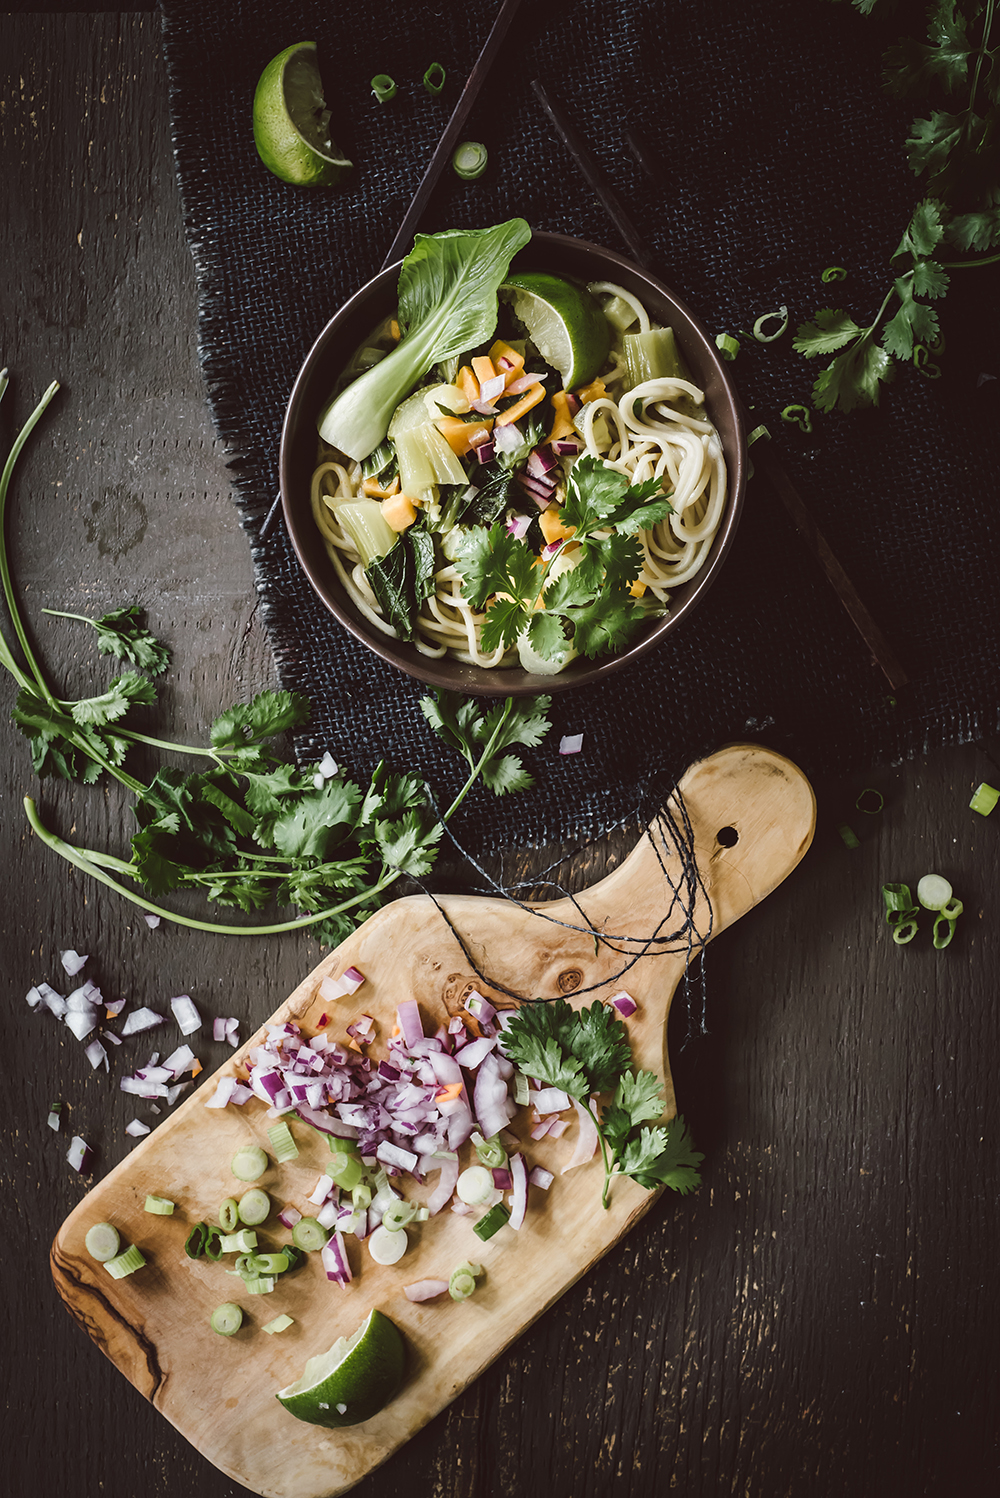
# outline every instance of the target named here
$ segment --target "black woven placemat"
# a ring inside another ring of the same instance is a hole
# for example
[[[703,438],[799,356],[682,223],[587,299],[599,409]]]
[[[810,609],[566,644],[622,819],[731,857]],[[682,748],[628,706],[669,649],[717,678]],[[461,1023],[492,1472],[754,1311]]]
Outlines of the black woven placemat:
[[[947,343],[940,380],[905,367],[878,410],[816,419],[812,436],[781,427],[780,409],[807,396],[815,371],[791,351],[791,341],[745,346],[732,370],[754,421],[766,422],[810,508],[913,680],[896,698],[762,477],[752,481],[738,538],[719,580],[670,646],[597,686],[556,695],[553,736],[531,757],[538,789],[507,801],[472,799],[465,824],[485,847],[593,835],[627,815],[648,786],[730,739],[754,738],[788,754],[810,774],[857,769],[997,732],[1000,721],[1000,570],[997,563],[1000,444],[995,355],[999,280],[995,268],[958,274],[942,311]],[[417,706],[418,686],[356,644],[314,599],[280,523],[261,544],[259,529],[277,491],[278,444],[285,403],[301,361],[333,310],[378,268],[495,14],[494,0],[482,7],[376,0],[370,5],[163,0],[178,175],[199,284],[201,352],[214,418],[231,454],[236,497],[281,681],[313,699],[313,720],[295,747],[307,759],[327,749],[361,775],[382,755],[447,787],[461,778],[458,763],[431,738]],[[793,326],[826,305],[873,316],[890,282],[889,260],[921,191],[902,149],[913,110],[890,103],[879,85],[885,44],[920,21],[907,7],[882,23],[829,0],[578,0],[572,5],[525,1],[465,132],[490,147],[488,174],[470,185],[446,172],[420,228],[480,227],[520,213],[537,229],[575,234],[624,252],[626,248],[547,123],[529,87],[536,76],[567,105],[631,205],[634,219],[659,256],[662,275],[714,331],[748,329],[760,314],[787,303]],[[250,106],[259,72],[280,48],[314,38],[323,52],[335,139],[358,165],[352,186],[338,193],[289,188],[264,171],[253,146]],[[642,172],[624,144],[629,126],[642,133],[666,174],[660,187]],[[398,98],[380,107],[368,86],[376,71],[398,80]],[[431,99],[420,80],[431,61],[448,70],[444,94]],[[559,734],[584,731],[583,753],[559,759]],[[849,269],[847,282],[828,288],[819,277],[830,263]]]

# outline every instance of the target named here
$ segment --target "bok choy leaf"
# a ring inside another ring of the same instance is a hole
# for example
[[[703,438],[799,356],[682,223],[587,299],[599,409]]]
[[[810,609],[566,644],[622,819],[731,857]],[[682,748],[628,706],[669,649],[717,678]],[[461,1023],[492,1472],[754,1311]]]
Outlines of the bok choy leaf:
[[[404,333],[398,345],[382,360],[353,381],[323,412],[318,423],[321,439],[358,461],[367,457],[385,437],[394,410],[414,386],[435,364],[478,345],[491,335],[497,323],[497,291],[507,275],[511,259],[530,239],[531,231],[525,220],[517,218],[484,230],[451,230],[435,235],[416,235],[413,251],[403,260],[399,281],[398,321]]]

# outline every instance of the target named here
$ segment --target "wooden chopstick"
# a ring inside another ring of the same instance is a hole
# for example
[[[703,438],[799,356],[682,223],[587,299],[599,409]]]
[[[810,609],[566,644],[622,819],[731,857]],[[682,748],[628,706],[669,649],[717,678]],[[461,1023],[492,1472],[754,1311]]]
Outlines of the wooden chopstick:
[[[823,570],[846,612],[872,652],[873,658],[894,690],[899,690],[909,682],[907,674],[808,510],[807,506],[781,463],[771,451],[759,452],[755,449],[755,464],[765,471],[800,536]],[[638,262],[647,270],[654,270],[652,253],[630,219],[620,199],[611,186],[603,169],[565,112],[536,79],[532,83],[533,89],[556,130]],[[629,140],[629,145],[640,164],[653,176],[645,143],[633,135]]]
[[[563,109],[536,77],[531,86],[554,127],[617,228],[637,261],[646,269],[653,270],[654,255],[631,220],[621,200],[611,186],[606,175],[588,146]]]
[[[489,70],[512,22],[520,0],[503,0],[487,39],[464,86],[458,101],[424,173],[382,265],[383,270],[407,252],[443,168],[449,160]]]

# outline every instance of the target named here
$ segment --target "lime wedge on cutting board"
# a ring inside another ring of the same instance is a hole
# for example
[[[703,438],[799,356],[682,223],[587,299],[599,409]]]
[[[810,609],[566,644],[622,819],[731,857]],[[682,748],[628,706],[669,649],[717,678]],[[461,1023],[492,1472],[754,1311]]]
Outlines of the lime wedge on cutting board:
[[[566,391],[588,384],[600,370],[608,354],[610,339],[608,324],[596,299],[583,287],[548,273],[525,272],[511,275],[500,288],[499,295],[511,304],[512,310],[543,358],[559,372]]]
[[[286,183],[311,186],[337,186],[342,184],[352,166],[330,139],[329,126],[330,112],[326,107],[317,61],[317,51],[315,42],[306,42],[286,48],[267,65],[258,82],[253,103],[253,130],[258,152],[266,167]]]
[[[405,1357],[405,1347],[401,1333],[392,1321],[374,1307],[364,1322],[351,1336],[339,1338],[330,1349],[309,1359],[300,1378],[277,1393],[278,1401],[295,1417],[309,1423],[334,1428],[357,1424],[377,1414],[395,1394],[402,1379]]]

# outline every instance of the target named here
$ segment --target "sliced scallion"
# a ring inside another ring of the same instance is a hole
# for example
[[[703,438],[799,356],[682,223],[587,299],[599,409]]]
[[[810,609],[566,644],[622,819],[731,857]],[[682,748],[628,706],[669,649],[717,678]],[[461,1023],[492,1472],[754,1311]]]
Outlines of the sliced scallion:
[[[758,342],[767,343],[775,341],[783,335],[787,329],[789,321],[788,307],[783,304],[775,311],[764,314],[757,318],[753,326],[753,336]],[[776,330],[772,332],[765,332],[765,326],[775,321],[779,322]]]
[[[247,1253],[257,1247],[257,1235],[255,1231],[246,1228],[234,1233],[222,1235],[221,1240],[221,1253]]]
[[[342,1190],[353,1191],[362,1180],[363,1168],[360,1159],[357,1155],[340,1151],[336,1151],[326,1166],[325,1172]]]
[[[112,1259],[118,1254],[120,1247],[120,1236],[117,1229],[109,1222],[100,1222],[92,1226],[88,1231],[85,1238],[85,1245],[88,1252],[95,1260],[104,1263]]]
[[[900,945],[906,944],[913,940],[918,928],[916,916],[910,916],[894,926],[892,933],[893,942]]]
[[[275,1278],[270,1276],[259,1276],[259,1277],[245,1281],[245,1287],[248,1293],[257,1295],[273,1293],[275,1286]]]
[[[856,834],[850,826],[846,822],[838,825],[838,832],[847,848],[854,849],[860,846],[860,842]]]
[[[942,876],[934,874],[927,874],[920,879],[917,886],[917,899],[920,905],[929,910],[940,911],[952,897],[953,892],[951,884]]]
[[[465,141],[458,146],[453,154],[452,161],[453,170],[462,180],[475,180],[481,177],[485,171],[488,160],[488,150],[482,142]]]
[[[241,1148],[233,1157],[231,1164],[231,1173],[239,1179],[248,1182],[256,1180],[263,1175],[268,1166],[268,1157],[265,1151],[258,1145],[248,1145]]]
[[[383,1224],[376,1228],[368,1237],[366,1241],[370,1255],[377,1264],[388,1266],[398,1262],[406,1252],[409,1245],[405,1230],[392,1231]]]
[[[423,77],[423,84],[426,90],[435,97],[441,94],[445,83],[446,72],[441,64],[434,62],[427,69]]]
[[[213,1330],[219,1334],[228,1337],[233,1335],[240,1329],[243,1319],[242,1309],[236,1303],[228,1302],[217,1307],[212,1313],[210,1321]]]
[[[821,275],[821,282],[828,284],[832,282],[845,280],[848,274],[845,268],[838,266],[831,266],[824,269]]]
[[[878,815],[884,807],[884,798],[880,792],[873,788],[866,788],[859,793],[855,803],[857,810],[868,815]]]
[[[740,347],[738,339],[729,333],[719,333],[715,339],[715,343],[725,361],[731,361],[736,358]]]
[[[144,1206],[145,1211],[154,1215],[173,1215],[175,1208],[175,1203],[165,1198],[152,1194],[147,1194]]]
[[[114,1278],[118,1279],[126,1277],[145,1265],[146,1260],[140,1249],[135,1245],[131,1245],[127,1250],[106,1261],[104,1267]]]
[[[282,1314],[262,1326],[262,1331],[269,1334],[274,1334],[281,1333],[294,1323],[294,1319],[286,1314]]]
[[[935,919],[933,929],[933,944],[936,949],[943,949],[949,945],[954,935],[956,920],[948,918],[942,911],[938,913]]]
[[[473,1225],[473,1230],[482,1241],[488,1241],[509,1221],[510,1213],[504,1204],[498,1203],[487,1212],[478,1222]]]
[[[268,1129],[268,1136],[276,1162],[282,1164],[298,1157],[299,1153],[298,1147],[287,1122],[282,1120]]]
[[[292,1238],[295,1246],[307,1252],[321,1250],[327,1242],[329,1235],[327,1230],[313,1217],[303,1217],[294,1226],[292,1230]]]
[[[914,901],[908,885],[896,883],[882,885],[882,893],[885,906],[887,921],[890,913],[914,910]]]
[[[969,804],[971,809],[983,816],[989,815],[994,809],[1000,799],[1000,791],[984,782],[977,787]]]
[[[253,1188],[243,1194],[238,1203],[238,1215],[241,1222],[252,1227],[262,1224],[270,1214],[271,1203],[267,1193],[259,1188]]]
[[[393,78],[386,74],[378,74],[371,78],[372,93],[380,104],[388,102],[397,94],[397,86]]]
[[[792,404],[785,407],[781,413],[781,419],[788,424],[794,424],[805,434],[811,433],[813,429],[810,409],[803,404]]]
[[[266,1253],[255,1256],[258,1273],[267,1276],[276,1276],[286,1272],[289,1266],[289,1261],[284,1251],[273,1253]]]
[[[450,1275],[448,1289],[450,1297],[457,1302],[467,1299],[476,1289],[476,1280],[483,1274],[483,1266],[466,1261],[456,1267]]]
[[[219,1229],[213,1225],[208,1225],[206,1231],[204,1242],[204,1252],[206,1257],[215,1262],[221,1259],[223,1251],[222,1247],[223,1237]]]
[[[486,1141],[479,1133],[475,1133],[471,1136],[476,1152],[477,1158],[480,1164],[490,1169],[503,1169],[507,1164],[508,1156],[497,1135]]]
[[[185,1242],[184,1248],[187,1256],[194,1259],[199,1258],[205,1253],[206,1241],[209,1232],[208,1225],[202,1221],[195,1224],[190,1231]]]
[[[301,1267],[306,1261],[307,1255],[302,1249],[292,1244],[283,1245],[282,1251],[287,1261],[285,1273],[290,1272]]]
[[[220,1229],[225,1233],[232,1233],[237,1230],[239,1219],[238,1203],[235,1198],[229,1197],[220,1206],[218,1216]]]
[[[414,1203],[403,1200],[398,1200],[389,1204],[383,1213],[382,1224],[388,1231],[395,1232],[402,1230],[414,1219],[416,1212],[416,1207]]]
[[[471,1206],[483,1205],[491,1199],[495,1188],[491,1170],[481,1165],[468,1167],[459,1177],[456,1188],[460,1200]]]

